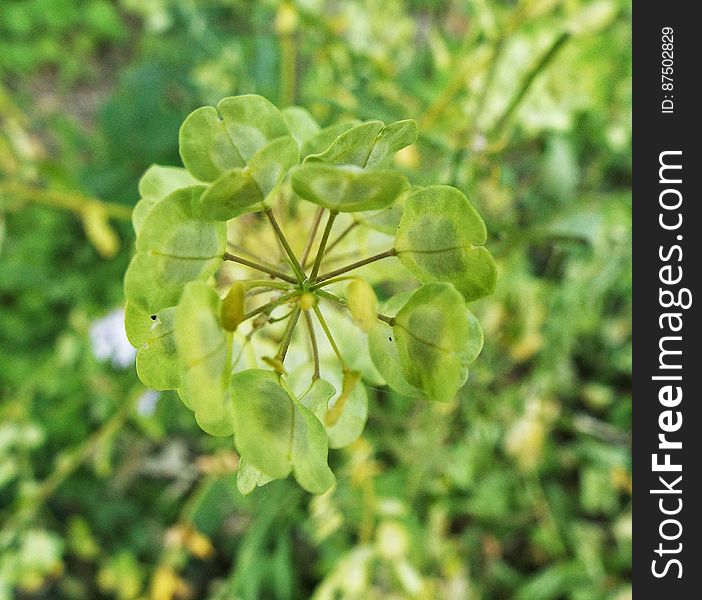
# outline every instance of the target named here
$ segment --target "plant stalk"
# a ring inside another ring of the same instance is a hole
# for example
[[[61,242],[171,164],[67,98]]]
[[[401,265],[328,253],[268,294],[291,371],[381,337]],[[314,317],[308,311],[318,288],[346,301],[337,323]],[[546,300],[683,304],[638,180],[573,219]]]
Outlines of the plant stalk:
[[[320,364],[317,340],[311,316],[309,311],[304,311],[304,315],[309,337],[312,350],[314,365],[314,370],[312,378],[313,381],[320,378]]]
[[[266,208],[264,212],[270,223],[274,231],[276,236],[282,245],[289,259],[291,265],[298,279],[298,283],[303,283],[305,276],[294,252],[287,239],[281,229],[270,208]]]
[[[317,210],[315,214],[312,227],[310,231],[310,235],[308,239],[302,255],[300,261],[301,265],[304,271],[307,264],[308,258],[321,221],[321,218],[323,214],[324,208],[320,206]]]
[[[301,308],[295,308],[288,322],[281,341],[281,345],[276,356],[281,362],[284,361],[296,327],[301,312]]]
[[[331,209],[320,243],[310,276],[310,281],[315,281],[323,258],[334,221],[339,212]]]
[[[335,341],[318,305],[314,305],[313,309],[331,346],[341,365],[342,369],[347,369],[346,364]]]
[[[299,283],[298,280],[276,269],[270,267],[227,252],[226,251],[223,257],[225,261],[227,260],[241,264],[248,267],[268,274],[293,284]]]
[[[358,268],[385,258],[395,256],[397,255],[397,251],[393,248],[386,251],[356,262],[325,274],[319,277],[315,281],[315,285],[313,289],[316,289],[316,286],[322,282],[343,274]]]

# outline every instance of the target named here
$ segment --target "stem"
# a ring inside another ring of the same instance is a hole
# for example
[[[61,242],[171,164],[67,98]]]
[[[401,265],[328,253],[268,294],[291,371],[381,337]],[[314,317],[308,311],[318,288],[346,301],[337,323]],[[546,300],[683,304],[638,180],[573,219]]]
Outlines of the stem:
[[[317,233],[321,218],[323,214],[324,208],[320,206],[316,211],[312,227],[310,231],[310,235],[308,239],[301,258],[300,262],[303,269],[306,267],[310,251]]]
[[[243,254],[260,263],[265,263],[266,261],[260,256],[240,245],[235,244],[227,240],[227,245],[230,249],[239,254]]]
[[[281,346],[276,356],[281,362],[284,361],[286,355],[294,333],[301,312],[301,308],[295,308],[288,322],[281,341]]]
[[[323,290],[319,289],[315,290],[318,295],[323,298],[331,301],[336,303],[345,308],[349,308],[348,307],[347,301]],[[380,313],[377,313],[377,318],[391,326],[394,326],[395,322],[395,318],[384,315]]]
[[[289,289],[289,285],[286,283],[269,280],[242,280],[241,283],[245,285],[248,290],[263,287],[261,288],[280,289],[285,290]]]
[[[390,326],[394,326],[395,322],[395,318],[393,317],[389,317],[378,312],[377,317],[378,319],[386,323]]]
[[[315,285],[312,289],[317,290],[323,287],[344,281],[349,280],[360,279],[356,276],[352,275],[345,276],[335,277],[331,279],[326,279],[321,283]]]
[[[393,248],[386,251],[367,258],[330,272],[318,277],[315,282],[315,286],[320,283],[327,280],[350,271],[385,258],[395,256],[397,255],[397,251]]]
[[[223,259],[235,262],[259,271],[266,273],[283,280],[294,284],[298,283],[298,280],[278,270],[256,262],[225,252]]]
[[[310,276],[310,280],[314,281],[317,276],[325,251],[333,224],[335,219],[339,211],[331,210],[326,224],[322,239],[320,243]]]
[[[313,309],[331,346],[340,363],[342,369],[347,369],[346,364],[340,352],[338,347],[335,342],[327,324],[318,306],[316,304]]]
[[[338,297],[335,295],[325,291],[321,289],[315,290],[316,294],[325,299],[329,300],[338,304],[345,308],[349,307],[348,306],[346,300]]]
[[[548,50],[544,54],[541,58],[527,74],[524,78],[518,90],[501,116],[496,122],[492,129],[491,134],[493,135],[499,132],[515,111],[540,72],[546,68],[550,62],[554,59],[558,52],[571,37],[570,32],[564,30],[556,39]]]
[[[244,314],[242,322],[250,318],[262,313],[270,310],[276,307],[285,303],[298,295],[297,291],[284,295],[277,299],[272,301]]]
[[[327,254],[336,246],[356,227],[361,223],[358,221],[354,221],[346,227],[337,237],[334,241],[329,244],[326,250]]]
[[[320,367],[319,354],[316,336],[311,316],[309,311],[304,311],[304,314],[313,355],[314,367],[314,371],[312,377],[313,381],[320,378]]]
[[[288,257],[292,267],[298,279],[298,283],[302,283],[304,281],[305,277],[304,273],[287,239],[281,229],[270,208],[266,208],[264,212],[270,223],[278,239],[282,245]]]
[[[486,76],[475,105],[474,116],[474,124],[478,120],[483,113],[484,108],[488,95],[493,83],[502,54],[506,45],[507,36],[503,33],[495,43]]]

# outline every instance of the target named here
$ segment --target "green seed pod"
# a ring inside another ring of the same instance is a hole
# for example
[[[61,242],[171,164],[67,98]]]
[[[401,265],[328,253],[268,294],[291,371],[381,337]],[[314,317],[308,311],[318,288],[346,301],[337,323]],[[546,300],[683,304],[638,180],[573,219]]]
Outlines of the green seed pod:
[[[243,320],[245,312],[245,285],[240,282],[235,282],[231,287],[227,295],[222,302],[220,316],[222,327],[226,330],[231,331],[235,331],[239,325]]]
[[[377,323],[378,303],[377,297],[371,285],[362,279],[354,279],[347,287],[346,294],[349,308],[353,319],[360,329],[367,333],[371,331]]]

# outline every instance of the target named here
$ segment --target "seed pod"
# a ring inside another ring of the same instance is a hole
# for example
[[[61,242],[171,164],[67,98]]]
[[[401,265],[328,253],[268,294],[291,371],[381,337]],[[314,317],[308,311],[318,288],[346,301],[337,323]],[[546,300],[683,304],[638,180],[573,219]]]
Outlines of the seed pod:
[[[353,319],[360,329],[367,333],[371,331],[377,322],[378,304],[377,297],[372,287],[365,280],[359,279],[355,279],[346,287],[348,305]]]
[[[226,330],[231,331],[235,331],[243,319],[245,312],[245,287],[243,283],[239,282],[235,282],[231,287],[227,295],[222,301],[220,317],[222,327]]]

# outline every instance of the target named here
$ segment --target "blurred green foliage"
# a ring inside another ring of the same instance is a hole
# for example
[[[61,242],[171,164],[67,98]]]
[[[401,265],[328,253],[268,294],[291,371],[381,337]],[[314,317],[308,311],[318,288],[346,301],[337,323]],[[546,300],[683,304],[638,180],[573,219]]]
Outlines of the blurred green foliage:
[[[0,599],[218,599],[376,598],[580,600],[630,599],[631,547],[631,256],[630,5],[622,0],[409,1],[143,0],[9,0],[0,4],[0,556]],[[94,323],[121,305],[122,277],[134,238],[125,217],[137,197],[136,180],[150,163],[177,164],[177,126],[192,109],[230,95],[256,92],[282,105],[304,104],[323,125],[341,118],[419,119],[420,141],[398,159],[414,183],[447,183],[464,189],[485,219],[499,271],[498,292],[475,305],[487,343],[458,399],[447,406],[409,400],[379,388],[371,395],[368,424],[361,441],[330,456],[339,484],[325,496],[310,497],[289,481],[275,482],[243,499],[235,488],[237,458],[228,442],[203,435],[175,396],[149,394],[138,381],[111,319],[102,335]]]

